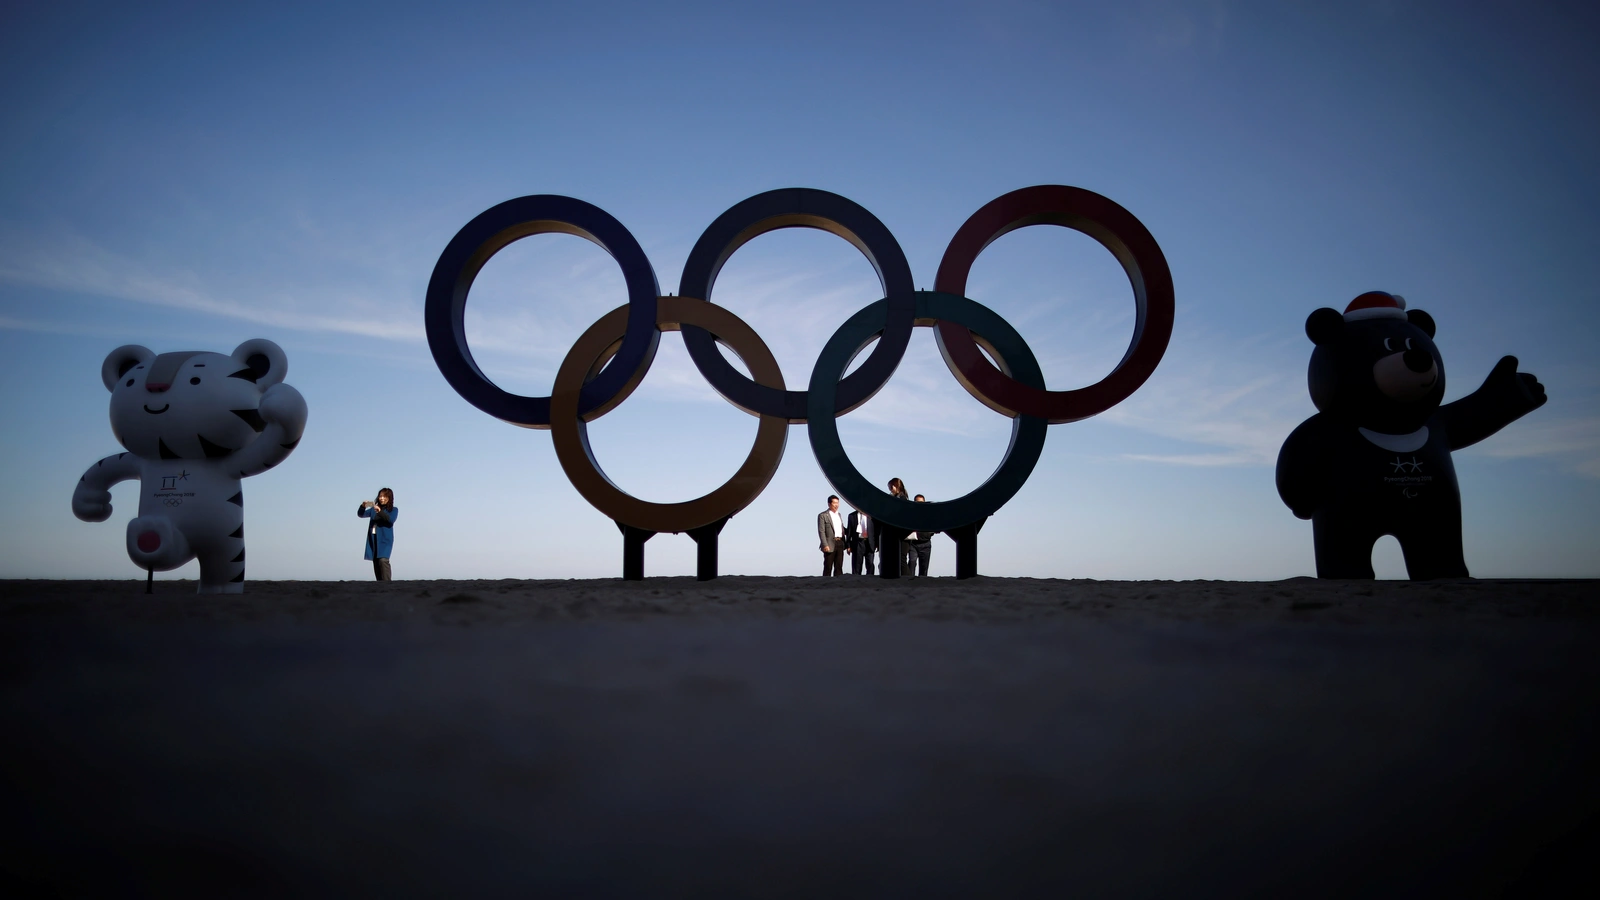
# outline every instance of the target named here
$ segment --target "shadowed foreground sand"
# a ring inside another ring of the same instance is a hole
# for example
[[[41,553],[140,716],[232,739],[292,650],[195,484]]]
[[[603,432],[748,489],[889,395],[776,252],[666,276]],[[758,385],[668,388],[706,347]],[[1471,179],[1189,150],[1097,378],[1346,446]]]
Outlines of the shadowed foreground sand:
[[[1600,839],[1600,592],[1595,581],[1328,582],[1108,582],[981,578],[970,581],[728,577],[713,581],[251,582],[241,597],[196,597],[192,582],[160,582],[147,598],[141,582],[0,582],[0,702],[6,838],[0,842],[0,887],[163,895],[186,889],[231,894],[779,896],[1541,895],[1555,877],[1594,874]]]

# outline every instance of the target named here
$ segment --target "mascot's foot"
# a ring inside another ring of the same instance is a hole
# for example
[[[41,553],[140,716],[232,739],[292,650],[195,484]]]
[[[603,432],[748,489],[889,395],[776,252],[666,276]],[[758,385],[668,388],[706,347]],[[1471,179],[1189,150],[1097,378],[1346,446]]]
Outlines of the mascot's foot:
[[[211,584],[203,581],[198,584],[197,594],[243,594],[243,582],[230,582],[218,584]]]
[[[141,516],[131,520],[128,525],[126,541],[129,558],[142,569],[152,569],[162,571],[178,568],[194,558],[187,541],[169,519],[163,516]]]

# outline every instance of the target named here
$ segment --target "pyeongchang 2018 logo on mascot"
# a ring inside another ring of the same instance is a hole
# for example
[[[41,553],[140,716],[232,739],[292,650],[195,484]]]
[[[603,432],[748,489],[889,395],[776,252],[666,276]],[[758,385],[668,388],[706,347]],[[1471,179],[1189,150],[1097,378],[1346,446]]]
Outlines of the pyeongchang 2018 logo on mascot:
[[[518,426],[550,430],[561,467],[579,492],[624,532],[624,578],[643,578],[643,543],[658,532],[689,533],[699,545],[699,578],[716,577],[716,538],[728,520],[760,495],[780,464],[789,424],[806,424],[816,460],[837,493],[877,522],[885,541],[912,531],[948,533],[957,543],[957,577],[976,575],[976,537],[985,520],[1021,490],[1041,454],[1048,425],[1085,419],[1120,403],[1148,379],[1165,353],[1175,314],[1171,273],[1157,241],[1137,218],[1110,199],[1080,188],[1043,184],[996,197],[967,219],[947,246],[931,291],[917,291],[904,253],[889,230],[869,211],[840,195],[800,187],[751,196],[726,211],[706,229],[689,254],[676,296],[661,296],[653,268],[632,233],[606,212],[581,200],[557,195],[532,195],[503,202],[467,222],[442,252],[428,287],[425,316],[430,348],[442,374],[460,395],[482,411]],[[1018,228],[1038,224],[1060,225],[1088,234],[1115,255],[1131,281],[1137,312],[1133,337],[1124,358],[1103,380],[1079,390],[1049,391],[1027,341],[1000,315],[964,295],[970,267],[988,243]],[[562,362],[549,397],[516,396],[494,385],[476,365],[465,335],[464,309],[473,280],[492,255],[522,237],[553,232],[579,235],[602,247],[619,263],[628,290],[627,304],[602,317],[577,340]],[[1013,421],[1012,441],[1001,465],[985,483],[966,495],[949,501],[913,503],[878,489],[857,471],[840,442],[836,419],[864,404],[894,374],[915,326],[932,327],[950,372],[974,398]],[[617,488],[599,468],[589,447],[585,424],[624,402],[649,369],[662,331],[679,330],[698,370],[726,400],[759,419],[757,437],[748,457],[728,481],[707,495],[682,503],[647,503]],[[884,296],[851,316],[831,337],[816,362],[805,390],[789,390],[766,343],[741,318],[710,301],[717,273],[739,247],[761,234],[786,227],[814,227],[842,237],[863,253],[879,275]],[[717,342],[736,352],[752,374],[748,378],[721,356]],[[855,372],[841,378],[856,354],[876,339],[876,346]],[[882,577],[899,577],[898,563],[885,562]]]

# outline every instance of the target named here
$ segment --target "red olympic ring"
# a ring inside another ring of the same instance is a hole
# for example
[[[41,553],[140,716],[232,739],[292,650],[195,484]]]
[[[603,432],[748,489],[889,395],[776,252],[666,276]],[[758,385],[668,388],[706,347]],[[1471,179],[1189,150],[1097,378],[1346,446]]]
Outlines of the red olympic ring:
[[[1084,189],[1057,185],[1041,185],[1012,191],[984,205],[961,226],[944,253],[935,281],[935,290],[963,297],[972,264],[989,244],[1013,230],[1035,224],[1061,225],[1082,232],[1106,247],[1120,261],[1132,285],[1137,310],[1134,331],[1127,353],[1108,376],[1082,390],[1044,391],[1021,383],[999,371],[982,353],[968,328],[942,319],[934,332],[941,352],[952,373],[975,398],[1001,414],[1034,416],[1058,424],[1082,420],[1109,409],[1136,391],[1154,371],[1168,346],[1174,319],[1174,287],[1168,263],[1154,238],[1135,216],[1108,198]]]

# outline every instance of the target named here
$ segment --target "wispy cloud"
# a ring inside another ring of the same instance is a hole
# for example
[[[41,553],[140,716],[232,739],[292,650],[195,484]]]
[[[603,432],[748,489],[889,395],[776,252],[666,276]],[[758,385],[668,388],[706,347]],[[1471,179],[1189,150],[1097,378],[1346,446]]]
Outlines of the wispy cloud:
[[[1484,442],[1483,452],[1492,457],[1509,459],[1530,458],[1547,458],[1559,461],[1575,471],[1588,477],[1600,478],[1600,417],[1589,417],[1540,420],[1537,413],[1521,420]]]
[[[0,282],[213,315],[277,328],[359,336],[417,344],[424,342],[423,309],[426,271],[408,262],[416,271],[401,271],[393,248],[370,246],[371,257],[353,257],[348,247],[339,252],[305,250],[307,224],[299,222],[290,249],[274,251],[298,261],[292,287],[272,265],[260,260],[238,262],[232,268],[164,266],[72,232],[60,231],[45,235],[15,227],[0,227]],[[528,368],[551,375],[574,339],[600,315],[628,299],[613,262],[602,252],[570,254],[571,247],[551,247],[538,240],[519,244],[490,261],[475,284],[466,312],[466,329],[474,354],[504,369]],[[344,247],[342,237],[318,233],[319,246]],[[34,328],[55,327],[35,321]]]
[[[1203,467],[1220,467],[1262,465],[1261,460],[1255,453],[1235,453],[1185,454],[1164,455],[1158,454],[1124,454],[1122,458],[1130,460],[1172,465]]]
[[[225,289],[215,286],[222,278],[204,277],[194,271],[162,271],[76,234],[60,233],[45,237],[12,228],[0,232],[0,281],[209,314],[278,328],[340,333],[414,342],[424,339],[420,307],[401,298],[392,302],[391,311],[381,315],[362,314],[351,307],[385,308],[380,298],[339,295],[313,286],[293,291],[229,282]]]
[[[116,336],[117,332],[113,329],[71,322],[55,322],[18,318],[0,315],[0,329],[45,334],[103,337]]]
[[[1224,340],[1202,328],[1176,338],[1153,377],[1130,398],[1102,415],[1106,420],[1162,437],[1220,448],[1222,452],[1160,455],[1131,455],[1127,458],[1178,465],[1205,466],[1240,465],[1273,465],[1283,440],[1312,410],[1302,377],[1303,359],[1294,355],[1300,350],[1261,338]]]
[[[1526,419],[1520,420],[1484,444],[1487,455],[1504,458],[1516,458],[1593,453],[1600,449],[1600,417],[1539,421],[1535,412],[1533,421]]]

